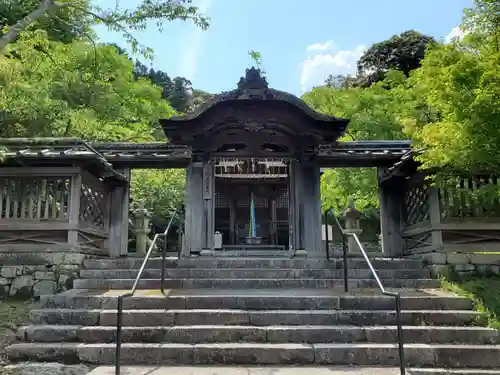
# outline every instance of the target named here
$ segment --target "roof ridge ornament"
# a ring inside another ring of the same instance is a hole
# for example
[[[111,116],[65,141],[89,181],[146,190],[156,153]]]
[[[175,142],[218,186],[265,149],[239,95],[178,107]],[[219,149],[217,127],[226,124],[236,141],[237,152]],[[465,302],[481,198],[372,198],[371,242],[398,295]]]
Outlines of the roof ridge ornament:
[[[254,67],[251,68],[246,70],[245,77],[241,77],[238,83],[237,87],[238,95],[237,99],[266,99],[270,93],[268,85],[266,78],[262,74],[261,70]]]

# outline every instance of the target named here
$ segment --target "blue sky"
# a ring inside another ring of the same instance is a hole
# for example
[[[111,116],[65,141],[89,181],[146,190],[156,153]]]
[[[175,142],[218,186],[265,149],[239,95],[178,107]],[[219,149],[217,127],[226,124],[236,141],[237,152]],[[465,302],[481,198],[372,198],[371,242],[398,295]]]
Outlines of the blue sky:
[[[166,25],[162,33],[158,32],[153,24],[145,30],[133,33],[142,43],[153,49],[155,57],[148,65],[166,72],[171,76],[184,76],[192,81],[193,87],[214,93],[235,88],[238,79],[252,63],[247,51],[253,50],[260,51],[270,86],[299,95],[314,86],[322,84],[328,74],[354,73],[358,58],[368,46],[409,29],[413,29],[441,40],[456,34],[461,21],[463,8],[471,6],[474,0],[307,0],[194,0],[195,4],[211,18],[211,27],[204,32],[189,23],[175,22]],[[112,42],[127,47],[119,34],[112,33],[103,28],[97,28],[101,41]],[[94,0],[101,6],[115,7],[115,0]],[[131,7],[140,0],[127,0],[120,3]]]

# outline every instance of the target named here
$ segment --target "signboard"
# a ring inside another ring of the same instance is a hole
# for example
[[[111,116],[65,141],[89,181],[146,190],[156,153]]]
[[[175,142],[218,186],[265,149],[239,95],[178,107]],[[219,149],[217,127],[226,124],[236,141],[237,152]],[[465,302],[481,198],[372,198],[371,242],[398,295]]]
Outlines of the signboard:
[[[212,198],[212,185],[213,177],[212,173],[213,171],[212,164],[205,164],[203,167],[203,199],[206,200],[211,200]]]

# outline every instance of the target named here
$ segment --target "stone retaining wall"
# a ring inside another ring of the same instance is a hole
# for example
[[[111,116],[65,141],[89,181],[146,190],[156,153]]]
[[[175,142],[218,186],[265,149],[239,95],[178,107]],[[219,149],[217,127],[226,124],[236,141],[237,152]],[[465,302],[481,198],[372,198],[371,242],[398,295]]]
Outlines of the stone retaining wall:
[[[418,255],[427,265],[433,276],[436,276],[450,272],[454,272],[460,275],[472,275],[476,274],[483,275],[500,275],[500,253],[496,254],[464,253],[442,252],[436,252],[434,253],[430,253]]]
[[[38,297],[45,294],[50,294],[72,288],[73,280],[78,277],[79,272],[86,256],[83,254],[72,252],[13,252],[11,253],[0,253],[0,297],[14,296],[27,297]]]

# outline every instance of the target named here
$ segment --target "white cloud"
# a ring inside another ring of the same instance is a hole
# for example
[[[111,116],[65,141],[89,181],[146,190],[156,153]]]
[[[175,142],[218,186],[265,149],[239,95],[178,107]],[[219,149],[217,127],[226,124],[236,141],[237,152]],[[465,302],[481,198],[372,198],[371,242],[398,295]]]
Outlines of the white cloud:
[[[461,29],[457,26],[458,27],[455,27],[446,35],[444,39],[445,43],[450,43],[456,38],[459,40],[463,39],[463,38],[466,34],[466,32]]]
[[[331,50],[334,46],[335,45],[333,40],[329,40],[323,43],[315,43],[307,47],[307,51],[324,51]]]
[[[300,82],[302,92],[306,92],[316,86],[323,85],[325,80],[330,74],[335,75],[340,74],[344,75],[355,74],[357,70],[357,62],[368,47],[364,45],[359,45],[350,50],[344,50],[333,52],[329,54],[323,53],[319,53],[309,57],[303,63]],[[311,51],[310,46],[306,49]]]
[[[199,58],[203,45],[204,32],[201,28],[193,26],[193,30],[187,36],[183,44],[185,46],[180,55],[178,72],[179,75],[192,81],[197,72]],[[198,7],[199,12],[206,15],[211,5],[212,0],[200,0],[193,5]]]

